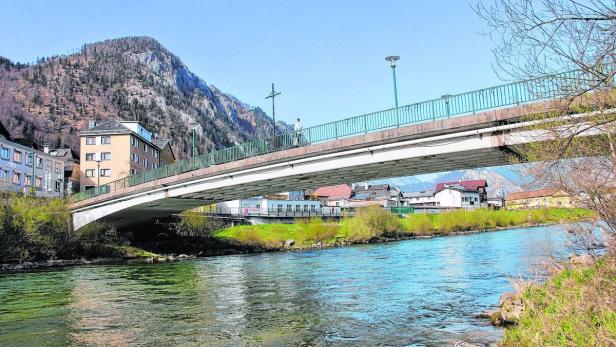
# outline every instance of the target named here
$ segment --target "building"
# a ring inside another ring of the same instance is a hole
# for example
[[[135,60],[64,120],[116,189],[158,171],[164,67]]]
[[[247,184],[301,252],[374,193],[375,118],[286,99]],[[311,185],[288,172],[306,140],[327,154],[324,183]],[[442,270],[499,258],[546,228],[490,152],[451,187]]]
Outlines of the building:
[[[40,151],[12,141],[10,135],[6,129],[0,123],[0,190],[19,192],[25,193],[31,192],[34,184],[36,195],[44,197],[59,197],[65,195],[64,180],[64,172],[63,161],[47,153],[49,147],[45,147],[45,151]]]
[[[80,184],[80,174],[79,157],[77,153],[71,149],[53,149],[49,150],[49,154],[63,161],[64,171],[64,185],[67,196],[68,195],[79,192]]]
[[[160,139],[156,138],[152,141],[154,145],[160,149],[160,166],[168,165],[174,163],[177,159],[174,152],[168,139]]]
[[[321,215],[321,204],[317,199],[312,200],[303,198],[305,195],[303,191],[294,191],[292,192],[287,192],[274,195],[263,196],[229,201],[216,204],[215,209],[210,211],[202,211],[205,212],[214,212],[219,214],[242,215],[248,216],[251,215],[257,216],[284,217]]]
[[[444,187],[436,192],[434,196],[437,206],[451,208],[460,208],[469,210],[476,209],[481,207],[481,193],[477,190],[468,189],[460,185],[445,185]]]
[[[162,165],[170,164],[167,160],[176,160],[168,143],[163,140],[157,140],[156,143],[164,144],[162,149],[156,144],[152,132],[139,122],[133,121],[117,121],[113,120],[99,125],[91,124],[90,128],[80,133],[80,190],[82,191],[132,175],[148,170],[155,169]],[[166,160],[161,160],[161,151],[165,153]]]
[[[435,188],[436,193],[445,188],[445,186],[453,186],[457,185],[462,187],[467,190],[472,191],[477,191],[479,194],[481,207],[487,207],[487,202],[488,198],[487,193],[487,189],[488,185],[486,180],[481,179],[479,180],[464,180],[449,182],[438,183]]]
[[[426,191],[414,192],[403,192],[401,199],[402,205],[407,206],[436,206],[436,201],[434,196],[435,192],[434,190],[424,190]]]
[[[573,207],[569,194],[561,190],[555,189],[540,189],[542,190],[537,190],[517,192],[510,193],[506,196],[505,207],[508,209],[526,209],[533,208],[556,207],[569,208]]]
[[[400,190],[396,187],[386,184],[369,185],[367,182],[362,184],[357,184],[352,187],[352,195],[349,201],[348,207],[357,207],[375,205],[380,205],[384,207],[396,206],[400,206],[401,196],[402,196]]]
[[[320,187],[313,192],[312,195],[319,200],[322,206],[335,207],[345,207],[345,203],[351,198],[352,192],[351,187],[347,184],[340,184],[340,185]]]

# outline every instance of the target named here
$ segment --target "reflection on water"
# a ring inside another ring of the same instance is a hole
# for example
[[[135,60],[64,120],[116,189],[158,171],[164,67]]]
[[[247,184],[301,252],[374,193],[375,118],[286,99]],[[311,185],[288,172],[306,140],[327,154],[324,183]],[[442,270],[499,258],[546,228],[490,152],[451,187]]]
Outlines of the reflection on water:
[[[568,253],[564,234],[559,227],[546,227],[422,240],[418,240],[313,251],[218,257],[169,264],[133,264],[86,266],[44,272],[0,275],[0,345],[214,345],[375,345],[444,345],[461,338],[468,342],[485,343],[499,339],[502,332],[473,316],[494,306],[502,292],[510,289],[509,281],[513,277],[531,275],[531,270],[543,256],[561,257]]]

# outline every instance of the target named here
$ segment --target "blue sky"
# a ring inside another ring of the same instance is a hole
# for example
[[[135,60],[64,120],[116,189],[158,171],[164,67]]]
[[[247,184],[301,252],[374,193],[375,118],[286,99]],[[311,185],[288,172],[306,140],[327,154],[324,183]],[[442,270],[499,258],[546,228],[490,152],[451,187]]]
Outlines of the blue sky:
[[[452,0],[440,1],[417,0],[393,1],[156,1],[4,1],[2,5],[4,14],[0,26],[0,54],[16,61],[32,63],[37,57],[65,53],[86,43],[125,36],[144,35],[153,37],[179,56],[190,69],[206,81],[252,105],[261,107],[269,114],[272,105],[264,99],[274,81],[282,94],[277,100],[277,118],[291,123],[297,115],[308,126],[391,107],[393,103],[391,72],[383,57],[394,54],[402,57],[397,68],[400,105],[502,83],[492,70],[491,40],[480,34],[483,25],[467,1]]]

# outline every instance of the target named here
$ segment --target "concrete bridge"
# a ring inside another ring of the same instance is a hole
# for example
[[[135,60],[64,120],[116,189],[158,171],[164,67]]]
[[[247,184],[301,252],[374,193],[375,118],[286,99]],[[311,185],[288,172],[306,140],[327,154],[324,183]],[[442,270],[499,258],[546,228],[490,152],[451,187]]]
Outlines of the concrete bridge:
[[[519,145],[546,140],[547,134],[533,128],[537,121],[525,120],[525,116],[551,110],[554,105],[545,99],[552,99],[558,95],[551,90],[549,95],[533,95],[527,85],[510,84],[504,86],[451,96],[343,120],[268,139],[255,141],[211,153],[120,180],[74,196],[71,208],[74,228],[78,229],[94,221],[110,222],[120,229],[150,222],[196,207],[218,202],[347,182],[406,176],[461,169],[485,167],[508,164],[512,156],[525,159]]]

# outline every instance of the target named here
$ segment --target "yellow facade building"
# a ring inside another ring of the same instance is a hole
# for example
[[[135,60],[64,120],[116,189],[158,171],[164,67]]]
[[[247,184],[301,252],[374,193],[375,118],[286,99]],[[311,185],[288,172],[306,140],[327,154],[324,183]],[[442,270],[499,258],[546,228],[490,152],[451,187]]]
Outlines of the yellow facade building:
[[[137,121],[110,121],[98,125],[94,125],[80,133],[80,190],[83,191],[99,185],[103,185],[125,177],[172,163],[176,159],[168,142],[155,139],[151,131]]]
[[[553,189],[541,189],[543,190],[538,190],[518,192],[511,193],[507,195],[505,205],[506,209],[522,209],[539,208],[554,207],[569,208],[573,207],[569,194],[561,190]]]

